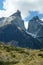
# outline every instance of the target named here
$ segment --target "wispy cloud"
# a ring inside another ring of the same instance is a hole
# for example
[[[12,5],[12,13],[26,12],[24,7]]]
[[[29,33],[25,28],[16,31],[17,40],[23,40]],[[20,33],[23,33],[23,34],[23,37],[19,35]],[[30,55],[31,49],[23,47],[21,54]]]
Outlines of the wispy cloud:
[[[8,16],[15,12],[17,11],[15,10],[19,9],[21,12],[22,17],[24,18],[28,16],[29,15],[31,14],[28,14],[30,10],[31,11],[38,11],[39,13],[43,13],[43,0],[5,0],[3,3],[3,8],[6,10],[0,10],[0,17],[5,16],[7,17]]]

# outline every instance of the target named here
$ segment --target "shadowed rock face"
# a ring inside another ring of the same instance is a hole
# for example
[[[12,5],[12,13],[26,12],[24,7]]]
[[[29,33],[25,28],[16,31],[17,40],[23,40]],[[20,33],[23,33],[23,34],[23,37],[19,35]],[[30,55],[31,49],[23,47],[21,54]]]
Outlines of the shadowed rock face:
[[[37,17],[39,16],[36,16],[34,17],[30,20],[29,25],[27,32],[31,34],[29,35],[31,35],[36,38],[42,43],[43,43],[42,39],[43,41],[43,21],[42,21]]]
[[[10,45],[14,46],[18,47],[16,46],[28,48],[32,48],[35,49],[33,48],[37,49],[41,48],[40,43],[37,39],[35,39],[29,35],[27,35],[27,33],[21,29],[22,30],[18,29],[18,27],[14,24],[15,25],[9,24],[5,26],[0,28],[0,41],[5,42],[5,43]]]
[[[43,34],[43,29],[42,31],[43,27],[43,22],[37,17],[39,16],[34,16],[36,17],[32,17],[34,18],[30,20],[28,30],[27,29],[28,32],[33,34],[36,35],[36,38],[37,36],[42,37],[43,36],[42,32]]]
[[[24,21],[22,19],[21,14],[18,10],[16,13],[7,18],[6,18],[4,22],[5,22],[3,26],[1,27],[0,28],[0,40],[1,42],[5,42],[7,44],[18,47],[23,47],[35,49],[39,49],[43,47],[43,46],[37,39],[32,37],[31,35],[27,34],[26,30],[25,32]]]

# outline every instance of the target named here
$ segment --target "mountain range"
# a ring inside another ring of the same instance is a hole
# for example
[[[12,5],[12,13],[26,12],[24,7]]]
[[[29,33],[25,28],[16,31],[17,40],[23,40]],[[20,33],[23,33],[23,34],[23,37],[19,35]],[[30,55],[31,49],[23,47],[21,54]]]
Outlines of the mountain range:
[[[33,17],[29,22],[29,25],[27,31],[25,28],[24,24],[24,20],[22,20],[21,13],[18,9],[17,12],[6,18],[2,17],[4,18],[0,18],[0,42],[4,42],[6,44],[11,45],[17,47],[22,47],[27,48],[38,49],[43,48],[43,23],[38,17],[38,16]]]

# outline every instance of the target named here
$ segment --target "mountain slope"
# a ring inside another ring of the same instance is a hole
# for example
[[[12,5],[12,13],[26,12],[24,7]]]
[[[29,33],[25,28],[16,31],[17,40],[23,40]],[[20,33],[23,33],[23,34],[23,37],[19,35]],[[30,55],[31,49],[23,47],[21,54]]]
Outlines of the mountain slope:
[[[35,50],[23,48],[15,47],[7,45],[6,45],[3,43],[4,44],[0,43],[0,65],[43,65],[43,50]]]
[[[24,47],[33,48],[41,48],[40,43],[37,39],[35,39],[29,35],[26,34],[25,31],[21,30],[23,29],[17,29],[19,28],[15,25],[10,24],[8,25],[7,25],[3,27],[0,28],[0,41],[5,42],[7,43],[12,45],[13,47],[13,45],[16,46]],[[12,42],[13,43],[11,43],[11,42]],[[9,42],[10,42],[10,43],[9,43]]]
[[[4,24],[1,28],[0,26],[0,41],[2,42],[6,42],[4,43],[14,46],[18,47],[16,46],[20,47],[24,47],[28,48],[37,49],[43,48],[43,44],[40,43],[37,39],[32,37],[31,35],[27,34],[25,30],[24,23],[21,16],[20,11],[17,11],[16,13],[7,18],[6,19]]]

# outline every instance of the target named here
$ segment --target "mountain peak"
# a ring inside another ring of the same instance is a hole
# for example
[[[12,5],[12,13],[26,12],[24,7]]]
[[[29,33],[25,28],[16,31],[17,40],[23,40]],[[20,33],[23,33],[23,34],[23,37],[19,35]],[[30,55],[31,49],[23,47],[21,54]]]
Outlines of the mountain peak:
[[[35,20],[40,18],[38,16],[34,16],[33,19],[35,19]]]
[[[18,9],[12,16],[20,16],[21,18],[21,13]]]
[[[35,21],[40,19],[39,18],[38,16],[34,16],[30,21],[34,21],[33,20]]]

